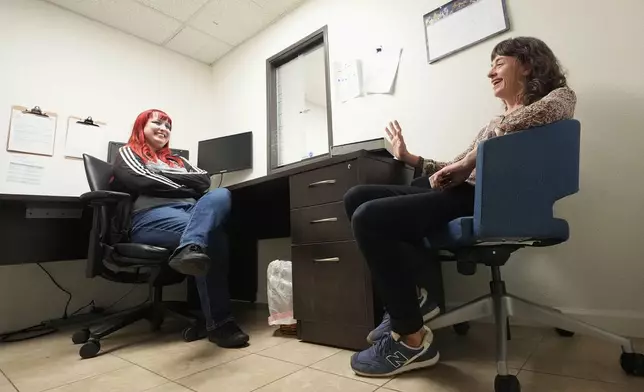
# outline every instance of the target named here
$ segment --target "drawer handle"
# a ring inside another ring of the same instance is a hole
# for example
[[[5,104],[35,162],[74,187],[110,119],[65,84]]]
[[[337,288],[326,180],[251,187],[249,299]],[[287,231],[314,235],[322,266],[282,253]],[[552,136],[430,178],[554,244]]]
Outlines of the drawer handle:
[[[324,180],[312,183],[307,186],[310,188],[322,185],[332,185],[336,183],[336,180],[334,179],[330,179],[332,180]]]
[[[317,258],[312,261],[316,262],[339,262],[340,260],[340,258],[338,257],[332,257],[328,258]]]
[[[332,218],[326,218],[310,221],[311,224],[324,223],[333,222],[337,222],[339,218],[335,217],[330,217]]]

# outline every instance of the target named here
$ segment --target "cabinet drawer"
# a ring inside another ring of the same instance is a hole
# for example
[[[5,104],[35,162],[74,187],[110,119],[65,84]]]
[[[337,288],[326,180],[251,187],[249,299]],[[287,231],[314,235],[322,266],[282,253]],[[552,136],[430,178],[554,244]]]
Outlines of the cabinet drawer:
[[[292,259],[294,306],[294,316],[297,320],[328,322],[357,325],[372,325],[373,321],[370,315],[371,303],[371,291],[367,289],[368,285],[365,263],[355,241],[296,246],[292,247]]]
[[[297,208],[333,202],[337,201],[341,201],[346,191],[358,183],[357,159],[295,175],[290,177],[290,196],[291,208]]]
[[[292,243],[296,245],[324,242],[351,240],[353,239],[352,232],[349,220],[346,215],[343,202],[328,204],[291,210],[291,231]]]

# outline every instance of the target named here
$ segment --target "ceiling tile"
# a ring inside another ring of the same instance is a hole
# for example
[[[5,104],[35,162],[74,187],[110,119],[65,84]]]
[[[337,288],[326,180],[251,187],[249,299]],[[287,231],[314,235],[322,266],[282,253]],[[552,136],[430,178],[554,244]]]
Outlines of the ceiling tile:
[[[178,21],[146,6],[134,0],[48,0],[51,2],[90,18],[155,43],[161,44],[174,35],[181,25]]]
[[[170,49],[201,61],[210,65],[229,51],[233,47],[206,34],[189,27],[186,27],[169,42],[165,46]]]
[[[182,21],[186,21],[210,0],[136,0],[165,14],[173,17]]]
[[[251,0],[256,4],[261,7],[264,13],[272,20],[273,20],[286,13],[292,10],[301,4],[305,0]]]
[[[249,0],[212,0],[209,4],[200,11],[188,24],[208,34],[234,46],[239,44],[248,38],[254,35],[268,25],[271,19],[265,15],[261,7]]]

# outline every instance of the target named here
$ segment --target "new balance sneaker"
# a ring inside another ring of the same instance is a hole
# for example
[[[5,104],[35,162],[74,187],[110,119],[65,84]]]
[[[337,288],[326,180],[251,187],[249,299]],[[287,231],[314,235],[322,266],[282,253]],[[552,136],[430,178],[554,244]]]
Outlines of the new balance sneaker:
[[[419,306],[425,323],[432,319],[440,314],[440,309],[436,303],[429,301],[427,292],[423,287],[419,291]],[[373,344],[387,334],[391,332],[391,322],[389,313],[385,313],[382,321],[375,329],[371,331],[367,337],[367,341],[369,344]]]
[[[371,347],[361,352],[354,354],[351,359],[351,366],[354,372],[360,376],[371,377],[387,377],[413,370],[432,366],[436,364],[439,360],[440,355],[432,344],[433,340],[433,335],[431,331],[428,327],[424,327],[426,332],[421,345],[417,348],[411,347],[402,342],[399,335],[392,332],[385,335]]]

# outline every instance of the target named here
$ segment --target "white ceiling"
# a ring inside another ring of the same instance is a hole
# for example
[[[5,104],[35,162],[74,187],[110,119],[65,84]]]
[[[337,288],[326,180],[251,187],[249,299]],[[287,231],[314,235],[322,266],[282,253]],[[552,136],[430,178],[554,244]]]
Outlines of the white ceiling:
[[[305,0],[45,0],[76,13],[182,54],[208,64],[212,64],[234,47],[255,35],[281,16],[295,8]]]

